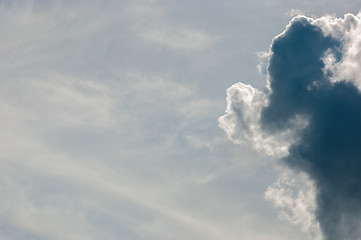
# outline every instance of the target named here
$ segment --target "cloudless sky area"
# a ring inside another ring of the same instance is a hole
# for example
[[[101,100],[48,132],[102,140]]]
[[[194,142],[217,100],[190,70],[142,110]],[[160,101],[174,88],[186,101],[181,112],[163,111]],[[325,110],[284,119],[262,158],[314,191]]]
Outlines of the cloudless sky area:
[[[229,0],[106,0],[102,1],[86,0],[49,0],[0,0],[0,110],[0,240],[93,240],[241,240],[315,240],[318,235],[281,212],[270,199],[270,186],[276,186],[285,167],[278,159],[248,145],[233,143],[219,125],[218,119],[226,110],[226,90],[235,83],[242,82],[261,90],[266,88],[266,60],[261,55],[269,50],[273,38],[283,32],[292,17],[301,14],[315,18],[327,15],[342,17],[347,13],[357,14],[361,8],[360,0],[312,0],[267,0],[251,1]]]

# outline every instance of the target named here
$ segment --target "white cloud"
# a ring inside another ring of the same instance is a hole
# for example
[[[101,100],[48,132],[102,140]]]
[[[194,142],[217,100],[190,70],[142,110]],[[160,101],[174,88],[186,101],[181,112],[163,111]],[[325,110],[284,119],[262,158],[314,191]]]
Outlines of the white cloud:
[[[274,184],[268,187],[267,191],[265,193],[265,199],[273,203],[276,208],[280,210],[279,216],[282,220],[286,220],[301,227],[302,231],[309,233],[314,240],[323,240],[318,222],[315,217],[316,205],[315,194],[316,196],[316,189],[311,180],[303,173],[296,174],[289,171],[285,171]]]
[[[269,57],[269,52],[257,52],[258,61],[259,63],[257,65],[258,72],[261,74],[265,74],[266,76],[267,72],[267,68]]]
[[[329,54],[324,57],[325,67],[325,72],[333,73],[332,80],[335,82],[345,80],[353,82],[361,90],[361,74],[359,70],[361,66],[361,13],[357,14],[359,15],[347,14],[342,18],[337,18],[330,16],[322,17],[314,20],[314,23],[322,28],[324,32],[342,41],[342,46],[341,46],[343,55],[340,61],[336,61],[335,56]]]
[[[237,144],[247,144],[258,150],[263,151],[269,155],[274,156],[284,156],[288,154],[288,147],[296,141],[297,132],[303,129],[307,125],[307,121],[300,117],[293,120],[292,125],[293,126],[283,132],[271,134],[261,128],[260,121],[262,108],[268,105],[267,94],[249,85],[246,85],[242,83],[236,83],[227,89],[227,107],[224,115],[219,118],[219,125],[226,133],[229,139],[230,139]]]
[[[288,17],[294,17],[300,15],[305,15],[304,11],[299,9],[293,8],[292,9],[286,12],[285,15]]]

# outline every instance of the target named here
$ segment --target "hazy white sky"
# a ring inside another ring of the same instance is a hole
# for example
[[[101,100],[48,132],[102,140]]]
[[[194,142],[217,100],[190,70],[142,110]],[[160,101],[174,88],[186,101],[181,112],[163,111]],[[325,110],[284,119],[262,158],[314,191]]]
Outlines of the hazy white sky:
[[[226,89],[234,83],[241,81],[262,89],[266,83],[266,76],[258,72],[257,66],[260,62],[255,53],[268,50],[273,37],[281,33],[293,15],[303,13],[313,16],[332,14],[341,17],[347,12],[359,13],[359,1],[308,1],[264,0],[258,1],[166,0],[42,1],[13,1],[1,0],[0,5],[0,112],[0,239],[40,239],[100,239],[195,240],[244,239],[261,240],[312,239],[308,233],[287,221],[279,219],[277,211],[270,202],[265,200],[265,191],[278,180],[281,169],[276,160],[245,145],[234,145],[218,125],[218,118],[224,113],[226,106]]]

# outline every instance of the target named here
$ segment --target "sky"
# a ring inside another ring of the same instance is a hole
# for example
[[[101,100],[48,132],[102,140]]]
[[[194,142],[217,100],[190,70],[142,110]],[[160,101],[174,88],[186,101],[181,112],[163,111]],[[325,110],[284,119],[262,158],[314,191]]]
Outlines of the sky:
[[[360,1],[305,1],[263,0],[257,1],[215,0],[123,0],[85,1],[1,0],[0,5],[0,83],[0,144],[0,240],[84,239],[165,240],[171,239],[226,240],[244,239],[263,240],[313,240],[356,239],[357,225],[346,231],[344,226],[355,219],[349,217],[350,209],[344,209],[342,203],[349,203],[357,209],[360,205],[349,193],[342,192],[343,186],[329,182],[352,182],[355,173],[345,169],[336,181],[321,171],[317,161],[329,153],[315,151],[322,139],[328,139],[327,128],[317,139],[310,132],[318,132],[325,120],[338,117],[327,108],[333,100],[335,105],[352,102],[345,111],[351,132],[358,122],[351,121],[360,103],[358,90],[361,79],[355,67],[360,66],[357,37],[360,30],[343,14],[350,13],[359,20]],[[289,76],[286,70],[280,71],[279,59],[287,59],[287,69],[298,76],[313,80],[315,76],[323,80],[307,82],[307,91],[293,98],[288,94],[294,86],[285,84]],[[312,56],[283,46],[308,34],[311,40],[303,47],[316,46]],[[337,196],[331,205],[340,210],[326,217],[326,199],[330,196]],[[360,152],[337,145],[336,149],[359,156]],[[337,215],[341,220],[335,222],[336,232],[330,232],[330,220]],[[304,72],[304,60],[319,67]],[[339,98],[338,90],[351,94],[349,99]],[[323,84],[334,84],[322,92]],[[360,142],[355,135],[350,141]],[[309,16],[294,19],[299,14]],[[346,20],[334,21],[335,17]],[[346,166],[355,166],[352,161]]]

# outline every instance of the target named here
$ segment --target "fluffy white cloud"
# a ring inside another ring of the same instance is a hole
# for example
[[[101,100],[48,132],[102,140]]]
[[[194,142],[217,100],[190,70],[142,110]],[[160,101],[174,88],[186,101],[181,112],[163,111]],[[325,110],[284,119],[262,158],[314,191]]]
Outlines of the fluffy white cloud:
[[[333,74],[332,79],[335,82],[344,80],[353,82],[361,90],[361,74],[360,70],[361,66],[361,13],[357,14],[359,15],[347,14],[342,18],[337,18],[330,16],[322,17],[314,20],[314,24],[320,26],[326,35],[330,35],[342,41],[342,57],[338,62],[335,55],[330,54],[326,54],[324,58],[325,66],[325,72]]]
[[[288,152],[288,147],[297,140],[297,133],[307,125],[307,121],[300,117],[293,120],[290,128],[282,132],[270,133],[263,129],[262,128],[260,122],[262,108],[268,105],[267,94],[249,85],[246,85],[242,83],[236,83],[227,89],[227,107],[224,115],[219,118],[219,125],[226,133],[230,140],[238,144],[249,144],[257,150],[263,151],[272,156],[286,156]]]

